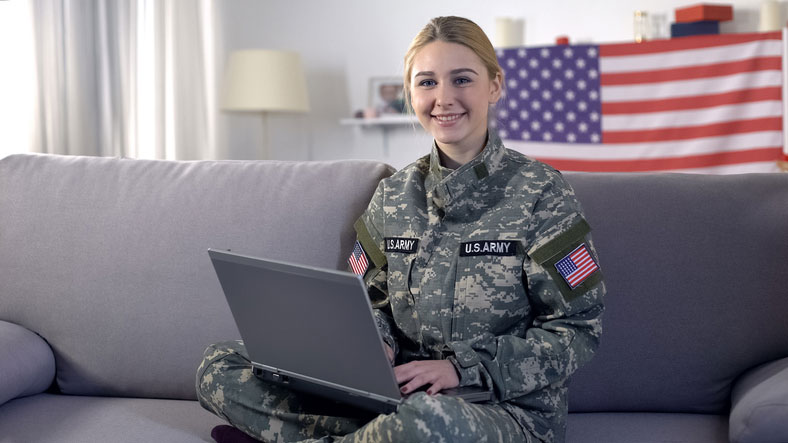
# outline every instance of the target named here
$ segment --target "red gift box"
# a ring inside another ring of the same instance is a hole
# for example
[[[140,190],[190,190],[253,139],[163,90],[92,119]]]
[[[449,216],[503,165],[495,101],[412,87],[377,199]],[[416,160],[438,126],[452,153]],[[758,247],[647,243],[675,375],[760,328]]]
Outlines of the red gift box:
[[[675,9],[675,19],[677,23],[685,23],[701,21],[729,21],[733,19],[733,8],[731,5],[711,4],[700,4],[681,8]]]

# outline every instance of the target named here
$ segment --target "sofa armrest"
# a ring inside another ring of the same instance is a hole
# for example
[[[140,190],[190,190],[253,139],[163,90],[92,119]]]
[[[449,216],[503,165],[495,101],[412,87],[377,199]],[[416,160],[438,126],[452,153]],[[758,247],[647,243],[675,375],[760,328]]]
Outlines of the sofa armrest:
[[[788,358],[784,358],[757,367],[747,372],[735,383],[732,394],[732,406],[729,423],[729,438],[732,443],[747,443],[751,442],[766,443],[788,442]]]
[[[0,405],[15,398],[36,394],[45,391],[51,384],[55,376],[55,361],[53,353],[50,347],[40,336],[21,326],[0,320]]]

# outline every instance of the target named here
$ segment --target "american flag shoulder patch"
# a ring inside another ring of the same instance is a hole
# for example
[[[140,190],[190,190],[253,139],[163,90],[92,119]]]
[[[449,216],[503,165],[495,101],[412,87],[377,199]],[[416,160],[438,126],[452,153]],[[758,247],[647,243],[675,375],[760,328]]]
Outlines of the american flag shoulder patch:
[[[356,241],[352,252],[350,256],[347,261],[351,268],[354,273],[358,275],[364,275],[369,267],[369,262],[366,253],[363,248],[360,242]]]
[[[555,268],[571,289],[575,289],[584,282],[587,278],[595,273],[599,268],[590,253],[585,243],[582,244],[555,263]]]

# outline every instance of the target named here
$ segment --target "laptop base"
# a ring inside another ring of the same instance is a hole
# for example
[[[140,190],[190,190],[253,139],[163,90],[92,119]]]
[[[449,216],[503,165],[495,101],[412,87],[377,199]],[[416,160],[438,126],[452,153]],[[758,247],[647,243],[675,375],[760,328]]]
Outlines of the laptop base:
[[[397,411],[399,403],[389,402],[351,393],[344,390],[302,381],[298,379],[267,370],[253,365],[253,372],[256,377],[265,382],[274,384],[320,398],[323,403],[329,403],[333,406],[325,415],[356,417],[367,414],[372,414],[371,418],[378,414],[387,414]]]

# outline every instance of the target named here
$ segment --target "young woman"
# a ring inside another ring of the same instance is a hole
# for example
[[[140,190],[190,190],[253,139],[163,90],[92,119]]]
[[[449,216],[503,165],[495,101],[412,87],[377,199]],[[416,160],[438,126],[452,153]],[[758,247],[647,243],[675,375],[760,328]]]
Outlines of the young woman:
[[[567,410],[567,382],[570,375],[591,358],[600,337],[604,287],[584,216],[571,188],[556,170],[505,148],[488,125],[489,109],[502,96],[504,79],[492,45],[477,24],[459,17],[437,17],[415,37],[405,57],[405,91],[422,126],[435,138],[431,153],[380,183],[364,215],[356,223],[357,245],[367,256],[369,265],[357,270],[367,283],[379,326],[403,394],[414,393],[393,414],[370,417],[351,410],[340,411],[321,400],[265,383],[253,377],[241,343],[233,342],[210,346],[198,373],[197,388],[201,404],[253,437],[268,441],[416,442],[438,441],[559,442],[564,440]],[[475,386],[491,391],[494,400],[476,405],[438,393],[457,386]]]

